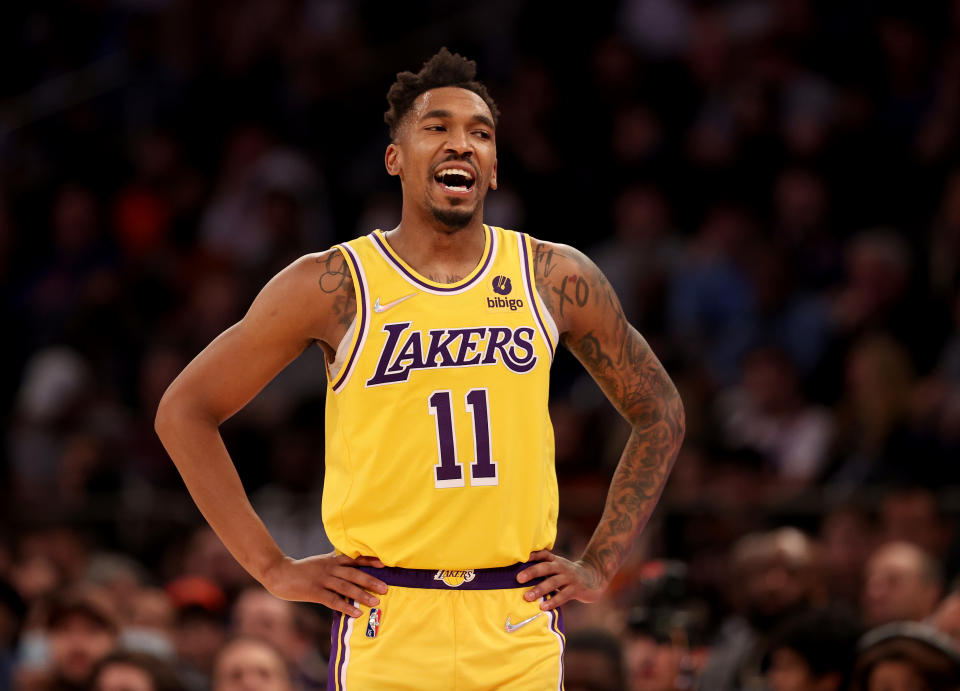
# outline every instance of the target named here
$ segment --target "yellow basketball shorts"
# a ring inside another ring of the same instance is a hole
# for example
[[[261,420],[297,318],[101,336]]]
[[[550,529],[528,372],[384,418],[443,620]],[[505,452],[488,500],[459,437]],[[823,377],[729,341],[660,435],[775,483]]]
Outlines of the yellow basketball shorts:
[[[376,608],[352,601],[364,614],[357,618],[334,612],[327,691],[353,691],[415,689],[425,691],[457,691],[502,689],[540,691],[563,689],[563,654],[565,639],[561,611],[542,612],[539,601],[527,602],[522,594],[538,580],[519,586],[515,575],[532,563],[524,563],[502,568],[455,571],[361,567],[389,585]]]

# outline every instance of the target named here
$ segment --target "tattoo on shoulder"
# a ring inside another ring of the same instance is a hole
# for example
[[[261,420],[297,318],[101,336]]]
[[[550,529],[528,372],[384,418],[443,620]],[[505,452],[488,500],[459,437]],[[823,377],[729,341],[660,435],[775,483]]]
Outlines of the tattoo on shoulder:
[[[322,266],[322,272],[319,280],[319,284],[322,291],[329,294],[335,293],[341,289],[345,284],[352,285],[351,276],[344,257],[341,251],[337,250],[333,250],[328,253],[326,257],[320,257],[315,261]]]
[[[318,281],[321,290],[325,293],[334,295],[333,312],[339,322],[344,328],[348,328],[355,316],[357,311],[355,291],[351,275],[342,252],[338,250],[333,250],[323,257],[319,257],[316,261],[321,266],[321,274]]]

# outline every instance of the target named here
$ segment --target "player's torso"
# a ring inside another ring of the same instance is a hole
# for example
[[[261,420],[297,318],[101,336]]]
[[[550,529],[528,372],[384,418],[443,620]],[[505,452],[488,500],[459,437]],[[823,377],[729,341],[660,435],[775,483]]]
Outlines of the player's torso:
[[[531,269],[529,240],[521,234],[487,226],[483,258],[472,273],[456,284],[437,284],[417,274],[395,254],[379,232],[342,245],[357,287],[357,321],[340,349],[328,390],[324,525],[334,545],[343,553],[377,555],[387,564],[410,568],[467,569],[501,566],[526,559],[530,551],[553,546],[557,509],[553,437],[547,409],[549,370],[556,341],[555,327],[536,296]]]

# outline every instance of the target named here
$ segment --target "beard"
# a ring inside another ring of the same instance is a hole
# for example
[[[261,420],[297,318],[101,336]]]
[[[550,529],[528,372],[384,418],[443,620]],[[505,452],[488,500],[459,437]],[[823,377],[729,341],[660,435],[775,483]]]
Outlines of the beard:
[[[445,226],[453,230],[459,230],[467,226],[473,218],[477,211],[477,205],[472,209],[464,209],[450,208],[442,209],[431,204],[428,208],[435,219]]]

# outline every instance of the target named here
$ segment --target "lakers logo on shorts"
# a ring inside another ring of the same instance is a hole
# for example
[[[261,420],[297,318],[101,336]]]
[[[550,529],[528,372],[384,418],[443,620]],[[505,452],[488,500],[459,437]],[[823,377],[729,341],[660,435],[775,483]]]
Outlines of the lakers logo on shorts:
[[[434,576],[434,580],[441,581],[446,585],[453,588],[458,587],[464,583],[472,581],[475,577],[474,570],[457,571],[447,570],[438,570]]]

